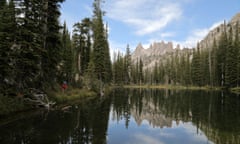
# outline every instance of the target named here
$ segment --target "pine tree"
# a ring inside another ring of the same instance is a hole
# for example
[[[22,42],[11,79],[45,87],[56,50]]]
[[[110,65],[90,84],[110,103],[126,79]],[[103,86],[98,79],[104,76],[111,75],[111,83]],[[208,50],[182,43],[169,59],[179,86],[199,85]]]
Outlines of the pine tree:
[[[105,75],[104,82],[108,82],[107,83],[111,82],[112,78],[112,67],[110,55],[110,50],[108,40],[108,27],[106,27],[105,30],[105,34],[104,49],[104,67]]]
[[[185,76],[186,85],[191,85],[192,84],[191,77],[191,66],[190,55],[191,55],[188,51],[186,58],[186,78]]]
[[[41,67],[41,62],[42,42],[43,44],[42,37],[41,24],[42,24],[41,20],[40,20],[43,15],[40,13],[42,9],[42,3],[38,1],[28,0],[30,1],[22,1],[22,3],[20,3],[20,12],[25,15],[23,16],[25,17],[18,17],[18,22],[20,22],[21,20],[21,24],[18,23],[19,25],[18,37],[17,42],[19,46],[16,57],[17,58],[16,69],[16,81],[18,90],[21,91],[25,90],[30,87],[41,87],[41,84],[38,83],[40,79]]]
[[[8,91],[9,88],[11,88],[14,82],[13,75],[14,77],[14,60],[15,62],[14,53],[14,45],[16,37],[15,38],[16,34],[17,27],[16,29],[15,12],[15,8],[14,4],[12,0],[8,2],[7,4],[5,0],[0,1],[0,70],[1,68],[0,77],[0,92],[4,92]]]
[[[212,65],[212,71],[211,69],[212,75],[211,73],[212,77],[212,86],[218,86],[219,82],[218,75],[217,66],[218,68],[217,61],[217,45],[215,37],[213,43],[213,44],[211,52],[211,57],[212,61],[211,59]]]
[[[44,6],[46,7],[46,18],[42,18],[45,19],[46,25],[43,26],[45,36],[44,47],[44,51],[42,54],[41,63],[43,74],[42,80],[48,84],[52,85],[53,83],[57,82],[57,78],[60,74],[58,68],[62,58],[61,55],[61,42],[60,31],[61,27],[58,20],[60,16],[60,4],[65,0],[46,0],[46,2]]]
[[[194,85],[200,86],[202,85],[201,68],[201,61],[200,56],[199,43],[197,47],[197,51],[198,52],[194,51],[192,61],[192,65],[191,67],[192,71],[191,76],[192,74],[192,80]]]
[[[131,71],[131,54],[129,45],[127,45],[125,59],[125,83],[128,84],[131,82],[131,73],[130,75]]]
[[[139,75],[138,80],[139,78],[139,84],[142,84],[144,80],[143,66],[143,62],[141,58],[140,57],[139,64]]]
[[[71,41],[70,37],[70,33],[68,31],[66,26],[66,22],[64,22],[62,35],[61,38],[62,36],[61,42],[62,40],[62,49],[61,58],[62,56],[61,69],[62,73],[61,75],[61,79],[65,80],[69,82],[71,82],[73,78],[73,54]]]
[[[113,80],[115,81],[112,81],[116,84],[124,84],[125,82],[125,73],[126,75],[125,68],[125,58],[119,51],[117,54],[113,54],[115,55],[114,58],[115,56],[113,63]]]
[[[209,65],[209,61],[210,63],[209,58],[209,53],[206,49],[204,52],[203,50],[200,56],[200,62],[201,60],[200,65],[201,63],[200,70],[201,70],[200,72],[201,74],[200,73],[201,79],[201,86],[205,85],[209,85],[210,83],[210,78]]]
[[[159,69],[158,64],[156,61],[153,69],[153,75],[152,73],[153,77],[153,82],[154,84],[158,84],[159,80]]]
[[[239,23],[237,22],[236,26],[235,30],[236,29],[234,42],[234,46],[236,50],[236,61],[237,73],[237,77],[236,86],[239,87],[240,83],[240,46],[239,31]]]
[[[84,75],[85,72],[88,67],[88,64],[90,60],[91,44],[92,46],[90,34],[91,32],[91,21],[89,18],[85,18],[80,22],[82,23],[78,23],[74,24],[73,37],[73,46],[75,50],[75,64],[77,69],[74,71],[80,75]]]
[[[233,38],[233,34],[232,27],[230,27],[228,39],[227,47],[226,64],[226,78],[225,76],[226,84],[227,86],[232,87],[237,85],[237,58],[238,56],[236,55],[237,51],[237,49],[234,45]]]
[[[110,82],[111,78],[111,62],[109,52],[108,42],[103,23],[103,17],[104,13],[101,9],[101,5],[102,1],[100,0],[95,0],[93,4],[94,9],[93,14],[94,12],[93,21],[93,42],[94,40],[93,47],[93,56],[95,67],[95,71],[98,79],[104,82]]]
[[[218,74],[218,78],[220,83],[218,85],[224,86],[225,84],[225,75],[226,65],[226,61],[227,47],[228,41],[226,29],[226,25],[224,22],[224,30],[221,35],[218,46],[217,57],[217,64],[218,70],[217,68]]]

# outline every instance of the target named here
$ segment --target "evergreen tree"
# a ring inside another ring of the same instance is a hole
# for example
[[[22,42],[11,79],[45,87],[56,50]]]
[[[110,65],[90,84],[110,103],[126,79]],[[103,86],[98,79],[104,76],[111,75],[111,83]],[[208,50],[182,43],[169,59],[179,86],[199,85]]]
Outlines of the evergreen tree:
[[[217,62],[217,45],[215,37],[213,43],[213,44],[211,52],[211,57],[212,61],[211,59],[212,65],[212,71],[211,69],[212,75],[211,73],[212,77],[212,86],[218,86],[219,82],[218,78],[218,74],[217,67],[218,67]]]
[[[109,83],[112,79],[112,67],[110,55],[110,52],[108,40],[108,27],[106,27],[105,30],[106,30],[105,33],[104,50],[104,66],[105,76],[104,81]]]
[[[188,71],[187,67],[187,63],[186,56],[185,55],[181,55],[180,57],[180,61],[178,65],[178,69],[179,73],[178,76],[179,76],[178,80],[179,78],[179,83],[182,84],[186,85],[186,76],[187,78],[186,73],[187,75],[187,69]],[[189,77],[189,74],[188,76]]]
[[[70,33],[68,31],[66,26],[66,22],[64,22],[62,36],[61,35],[62,39],[62,51],[61,55],[62,59],[61,66],[62,73],[60,78],[69,82],[71,82],[73,78],[73,53],[71,41],[70,37]]]
[[[153,75],[152,73],[153,77],[152,76],[153,80],[153,82],[151,79],[151,82],[155,83],[153,84],[158,84],[159,80],[159,70],[158,63],[156,62],[153,69]]]
[[[239,31],[239,23],[237,22],[236,26],[235,30],[236,28],[234,43],[234,47],[236,50],[235,58],[236,58],[237,75],[237,77],[236,86],[239,87],[240,83],[240,46]]]
[[[58,20],[60,16],[60,4],[65,0],[45,0],[46,2],[44,6],[46,11],[46,18],[42,18],[48,23],[44,26],[43,26],[45,37],[44,46],[44,50],[42,54],[42,63],[41,61],[43,74],[42,80],[52,85],[53,83],[57,82],[57,78],[60,74],[58,67],[60,63],[62,58],[61,55],[61,42],[60,31],[61,27]]]
[[[93,14],[94,12],[93,21],[93,42],[94,40],[93,47],[93,56],[95,67],[95,71],[98,79],[104,82],[110,82],[111,78],[111,63],[110,59],[108,43],[107,38],[104,27],[103,22],[103,17],[104,13],[101,9],[101,5],[102,1],[100,0],[95,0],[93,4],[94,9]]]
[[[218,67],[217,71],[219,72],[218,74],[218,78],[220,83],[217,85],[224,86],[225,84],[225,78],[226,62],[226,58],[228,41],[226,29],[226,25],[224,22],[224,30],[222,34],[221,35],[218,46],[217,57],[217,63]]]
[[[191,77],[192,77],[191,72],[191,66],[190,55],[192,54],[188,53],[187,52],[186,63],[186,75],[185,79],[186,85],[188,85],[192,84]]]
[[[30,87],[41,87],[40,83],[39,85],[40,80],[41,66],[41,57],[42,47],[43,40],[42,42],[41,19],[42,15],[40,13],[42,9],[41,5],[42,3],[38,1],[28,0],[30,1],[22,1],[20,4],[21,7],[19,9],[22,14],[24,14],[24,17],[18,17],[18,22],[22,23],[18,23],[19,31],[18,29],[18,34],[17,43],[19,48],[16,51],[16,68],[15,66],[16,76],[15,78],[16,82],[18,91],[22,92],[23,91]]]
[[[162,62],[160,62],[159,69],[159,82],[163,84],[164,84],[164,80],[166,80],[164,78],[166,74],[165,75],[165,70],[164,66]]]
[[[113,65],[113,77],[114,81],[112,81],[116,84],[125,84],[125,76],[126,72],[125,67],[126,63],[125,65],[125,58],[119,51],[118,54],[114,54],[116,58],[114,58]]]
[[[194,85],[201,86],[202,82],[201,71],[201,61],[200,56],[199,43],[197,47],[197,53],[195,50],[193,54],[191,69],[192,69],[192,75],[191,73],[192,77],[192,80]]]
[[[200,65],[201,63],[200,68],[200,72],[201,74],[200,73],[201,78],[200,76],[201,80],[201,86],[205,85],[209,85],[210,83],[210,78],[209,65],[209,61],[210,63],[209,58],[209,53],[206,49],[206,51],[202,51],[201,55],[200,56],[200,62],[201,60]]]
[[[76,73],[78,73],[82,76],[88,67],[88,64],[90,60],[91,45],[91,35],[90,37],[91,29],[91,21],[89,18],[85,18],[80,22],[82,23],[78,23],[74,24],[73,37],[73,44],[75,51],[75,58],[74,58],[76,63],[75,63],[77,70],[76,68]]]
[[[13,77],[14,75],[14,64],[15,60],[14,53],[14,46],[16,37],[16,33],[17,27],[16,29],[15,12],[15,8],[14,4],[12,0],[8,2],[7,4],[5,0],[0,1],[0,70],[1,68],[0,77],[0,92],[4,93],[8,93],[6,91],[12,91],[12,89],[10,90],[8,89],[11,88],[13,84],[15,84]]]
[[[140,57],[139,64],[139,75],[138,80],[139,78],[139,83],[142,84],[144,79],[143,66],[143,62],[141,58]]]
[[[129,45],[127,45],[125,59],[125,83],[128,84],[129,84],[131,80],[131,76],[130,72],[131,68],[131,54]]]
[[[226,85],[232,87],[237,85],[237,58],[238,56],[236,55],[237,51],[237,47],[234,46],[233,35],[232,27],[230,27],[228,39],[227,47],[226,64],[226,75],[225,79],[226,81]]]

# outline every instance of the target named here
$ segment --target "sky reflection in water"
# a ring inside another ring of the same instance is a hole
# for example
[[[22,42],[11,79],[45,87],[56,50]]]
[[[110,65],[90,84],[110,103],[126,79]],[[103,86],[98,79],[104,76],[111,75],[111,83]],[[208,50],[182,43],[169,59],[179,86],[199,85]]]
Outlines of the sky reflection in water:
[[[167,126],[159,127],[151,125],[147,120],[143,120],[141,124],[139,126],[133,117],[130,118],[129,128],[126,128],[125,121],[126,120],[121,120],[119,121],[115,120],[114,121],[112,116],[113,112],[111,110],[110,116],[109,127],[108,131],[107,142],[110,144],[204,144],[213,144],[213,142],[209,141],[205,134],[203,132],[190,122],[175,121],[171,121],[171,127]]]

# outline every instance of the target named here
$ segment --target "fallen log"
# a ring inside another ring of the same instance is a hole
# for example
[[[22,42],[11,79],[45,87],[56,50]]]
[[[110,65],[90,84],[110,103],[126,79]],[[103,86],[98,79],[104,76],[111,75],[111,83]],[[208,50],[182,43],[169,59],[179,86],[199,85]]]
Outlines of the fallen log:
[[[37,107],[43,107],[49,109],[55,104],[55,102],[49,101],[47,94],[41,90],[36,89],[32,88],[30,89],[29,89],[27,94],[25,95],[24,96],[24,101],[28,104],[30,104]]]

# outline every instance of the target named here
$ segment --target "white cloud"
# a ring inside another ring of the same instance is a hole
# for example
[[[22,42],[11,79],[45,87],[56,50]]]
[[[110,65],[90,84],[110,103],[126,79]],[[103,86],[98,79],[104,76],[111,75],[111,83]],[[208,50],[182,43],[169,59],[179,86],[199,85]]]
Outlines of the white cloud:
[[[134,143],[141,144],[164,144],[164,143],[157,139],[150,136],[149,136],[142,134],[137,134],[134,136],[136,140]]]
[[[121,21],[135,28],[136,30],[135,34],[139,35],[143,35],[150,34],[157,31],[161,30],[167,26],[170,23],[174,21],[179,19],[182,15],[182,10],[180,4],[176,2],[157,1],[155,0],[119,0],[117,1],[113,0],[109,0],[107,3],[107,16],[111,18],[116,20]]]
[[[171,37],[175,36],[175,33],[173,32],[163,32],[165,33],[161,33],[160,36],[160,37],[164,39],[165,38]]]
[[[189,33],[191,33],[186,39],[185,41],[179,42],[175,41],[174,43],[179,44],[182,46],[180,47],[185,47],[189,48],[196,47],[197,43],[204,39],[205,35],[206,37],[208,33],[212,30],[219,26],[219,25],[223,23],[223,21],[220,21],[215,23],[210,27],[209,28],[197,29],[193,30]]]
[[[195,29],[191,31],[190,30],[190,35],[183,41],[172,41],[173,43],[173,47],[176,48],[178,44],[179,44],[181,48],[185,48],[184,47],[188,48],[192,48],[196,47],[197,43],[204,39],[204,38],[209,32],[217,27],[224,22],[222,21],[220,21],[213,24],[213,25],[208,28],[199,29]],[[176,36],[176,33],[172,32],[163,32],[165,33],[160,33],[159,36],[161,38],[153,39],[149,39],[147,43],[142,44],[144,48],[149,48],[150,44],[154,43],[155,42],[159,42],[164,41],[165,43],[169,42],[163,39]]]

